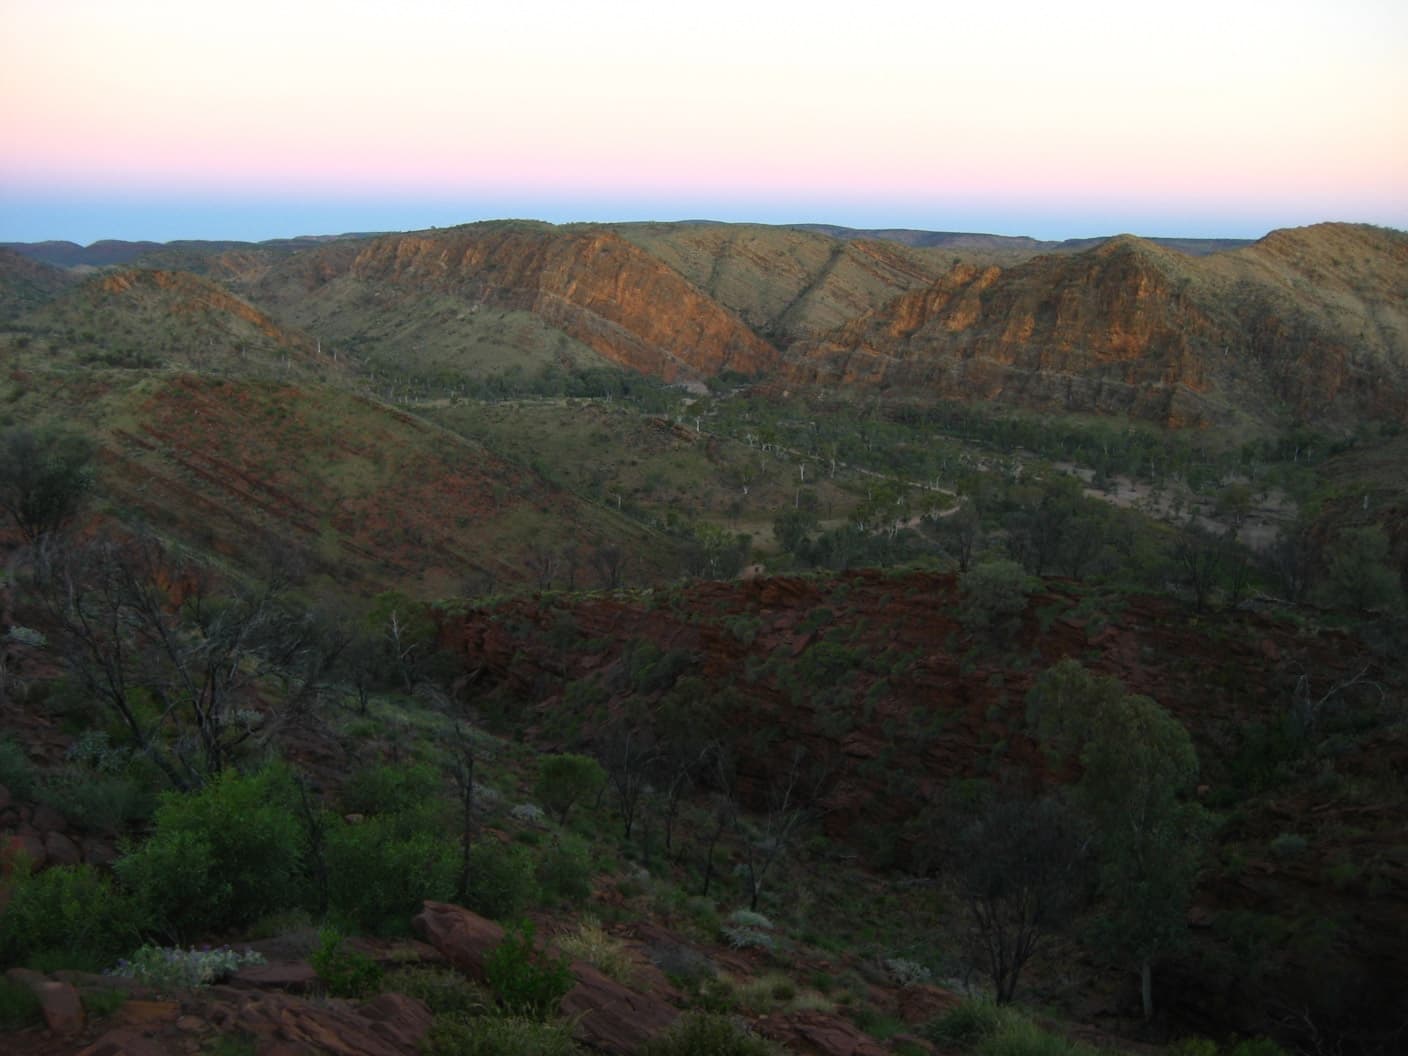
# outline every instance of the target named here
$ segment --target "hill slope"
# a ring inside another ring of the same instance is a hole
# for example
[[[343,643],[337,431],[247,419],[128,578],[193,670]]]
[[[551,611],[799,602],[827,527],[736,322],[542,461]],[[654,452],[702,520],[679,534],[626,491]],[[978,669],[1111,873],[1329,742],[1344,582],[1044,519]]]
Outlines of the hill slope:
[[[1276,232],[1251,248],[1197,260],[1127,235],[1075,256],[1043,256],[1010,268],[959,266],[924,290],[915,290],[819,339],[794,346],[786,372],[791,379],[820,384],[867,384],[960,399],[989,399],[1048,409],[1128,414],[1169,424],[1234,424],[1247,417],[1265,422],[1290,416],[1348,421],[1364,414],[1408,421],[1408,235],[1364,227],[1324,225],[1298,232]]]

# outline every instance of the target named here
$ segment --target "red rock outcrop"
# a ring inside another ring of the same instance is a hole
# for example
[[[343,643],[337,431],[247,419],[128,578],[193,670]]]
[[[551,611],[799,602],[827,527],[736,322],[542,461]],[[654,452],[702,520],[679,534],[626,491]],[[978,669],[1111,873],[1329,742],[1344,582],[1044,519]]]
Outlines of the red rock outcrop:
[[[727,369],[749,374],[765,372],[776,364],[777,352],[734,315],[657,259],[611,232],[508,223],[472,225],[435,232],[388,236],[361,245],[356,252],[341,244],[299,256],[288,267],[310,289],[346,276],[393,294],[446,293],[473,305],[530,311],[617,364],[670,381],[708,377]]]
[[[589,964],[577,960],[570,966],[577,983],[563,998],[559,1010],[573,1021],[576,1036],[594,1049],[615,1053],[631,1053],[668,1028],[679,1015],[676,1009],[655,996],[630,989],[608,977]],[[445,903],[427,902],[412,923],[413,929],[455,967],[472,979],[483,981],[485,958],[503,940],[503,929],[466,909]]]
[[[874,385],[945,398],[996,400],[1034,408],[1128,414],[1174,426],[1227,422],[1242,416],[1275,419],[1290,405],[1300,417],[1352,419],[1364,414],[1408,422],[1408,235],[1350,224],[1321,226],[1274,233],[1248,249],[1193,258],[1131,236],[1121,236],[1083,253],[1039,257],[1005,269],[959,265],[927,288],[910,292],[818,339],[791,346],[784,374],[793,383]]]

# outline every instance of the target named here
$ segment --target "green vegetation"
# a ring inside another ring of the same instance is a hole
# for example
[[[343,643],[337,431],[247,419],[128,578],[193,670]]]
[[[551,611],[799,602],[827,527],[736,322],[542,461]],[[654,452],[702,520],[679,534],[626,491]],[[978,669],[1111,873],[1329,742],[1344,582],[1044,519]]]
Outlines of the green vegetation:
[[[534,926],[526,920],[508,928],[503,941],[485,958],[485,978],[502,1007],[512,1014],[543,1020],[554,1012],[558,1003],[571,987],[573,980],[566,960],[554,956],[537,946]]]

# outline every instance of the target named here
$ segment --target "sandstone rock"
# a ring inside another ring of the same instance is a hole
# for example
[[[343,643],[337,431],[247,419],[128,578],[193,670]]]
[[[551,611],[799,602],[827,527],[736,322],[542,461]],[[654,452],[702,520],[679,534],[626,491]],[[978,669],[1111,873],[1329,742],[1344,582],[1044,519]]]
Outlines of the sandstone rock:
[[[292,961],[242,967],[232,975],[228,984],[240,988],[281,990],[291,993],[306,993],[317,984],[318,975],[307,961]]]
[[[67,983],[46,980],[33,985],[32,989],[40,1004],[47,1026],[56,1034],[66,1037],[74,1036],[82,1031],[85,1019],[80,997],[76,988]]]
[[[426,901],[422,910],[412,921],[412,930],[448,960],[451,965],[473,980],[482,982],[484,978],[484,962],[486,955],[502,942],[505,933],[501,927],[461,907],[443,903]]]
[[[170,1047],[154,1039],[146,1037],[138,1031],[128,1028],[116,1028],[106,1032],[92,1044],[79,1051],[78,1056],[170,1056]]]
[[[819,1012],[800,1012],[787,1014],[772,1014],[759,1021],[756,1026],[760,1033],[786,1046],[788,1051],[809,1056],[887,1056],[888,1050],[848,1021],[836,1016]]]
[[[911,1025],[924,1023],[956,1007],[962,1001],[959,996],[951,991],[929,985],[916,985],[900,989],[896,996],[899,1017],[906,1023]]]
[[[573,1021],[575,1036],[592,1048],[615,1053],[631,1053],[671,1026],[680,1014],[676,1009],[656,997],[634,991],[611,979],[586,962],[574,962],[571,969],[579,982],[566,995],[559,1006],[561,1013]]]
[[[81,864],[83,860],[83,855],[78,845],[66,835],[58,831],[49,831],[44,838],[44,846],[48,864],[55,865],[71,866]]]
[[[31,813],[30,824],[37,830],[44,832],[52,831],[59,832],[67,832],[69,826],[66,818],[56,809],[46,804],[37,804]]]

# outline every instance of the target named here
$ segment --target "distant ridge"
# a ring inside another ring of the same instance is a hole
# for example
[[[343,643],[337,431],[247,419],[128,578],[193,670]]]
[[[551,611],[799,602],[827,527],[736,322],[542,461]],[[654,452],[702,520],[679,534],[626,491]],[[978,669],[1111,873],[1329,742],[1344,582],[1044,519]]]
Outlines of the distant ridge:
[[[977,233],[928,231],[915,229],[857,229],[825,224],[792,224],[787,226],[793,229],[823,234],[841,240],[867,239],[897,242],[919,248],[947,248],[996,251],[1008,250],[1043,253],[1077,252],[1097,246],[1120,236],[1103,236],[1055,241],[1039,240],[1024,236],[1007,236]],[[1146,241],[1190,255],[1199,256],[1242,248],[1254,244],[1255,240],[1245,239],[1163,237],[1142,236]]]
[[[332,235],[305,235],[254,242],[235,240],[175,240],[163,243],[151,241],[101,240],[86,246],[70,241],[16,242],[0,243],[0,247],[40,262],[64,268],[124,266],[152,255],[166,253],[215,254],[253,248],[287,253],[330,241],[369,239],[399,232],[351,232]],[[740,225],[705,219],[676,221],[682,227],[768,227],[819,234],[843,241],[872,240],[898,243],[915,248],[941,248],[985,252],[1014,252],[1026,255],[1041,253],[1071,253],[1098,246],[1116,235],[1047,242],[1024,236],[1009,236],[972,232],[931,231],[916,229],[859,229],[830,224]],[[1147,241],[1191,255],[1198,256],[1252,246],[1254,239],[1147,237]],[[629,228],[634,224],[561,226]]]

